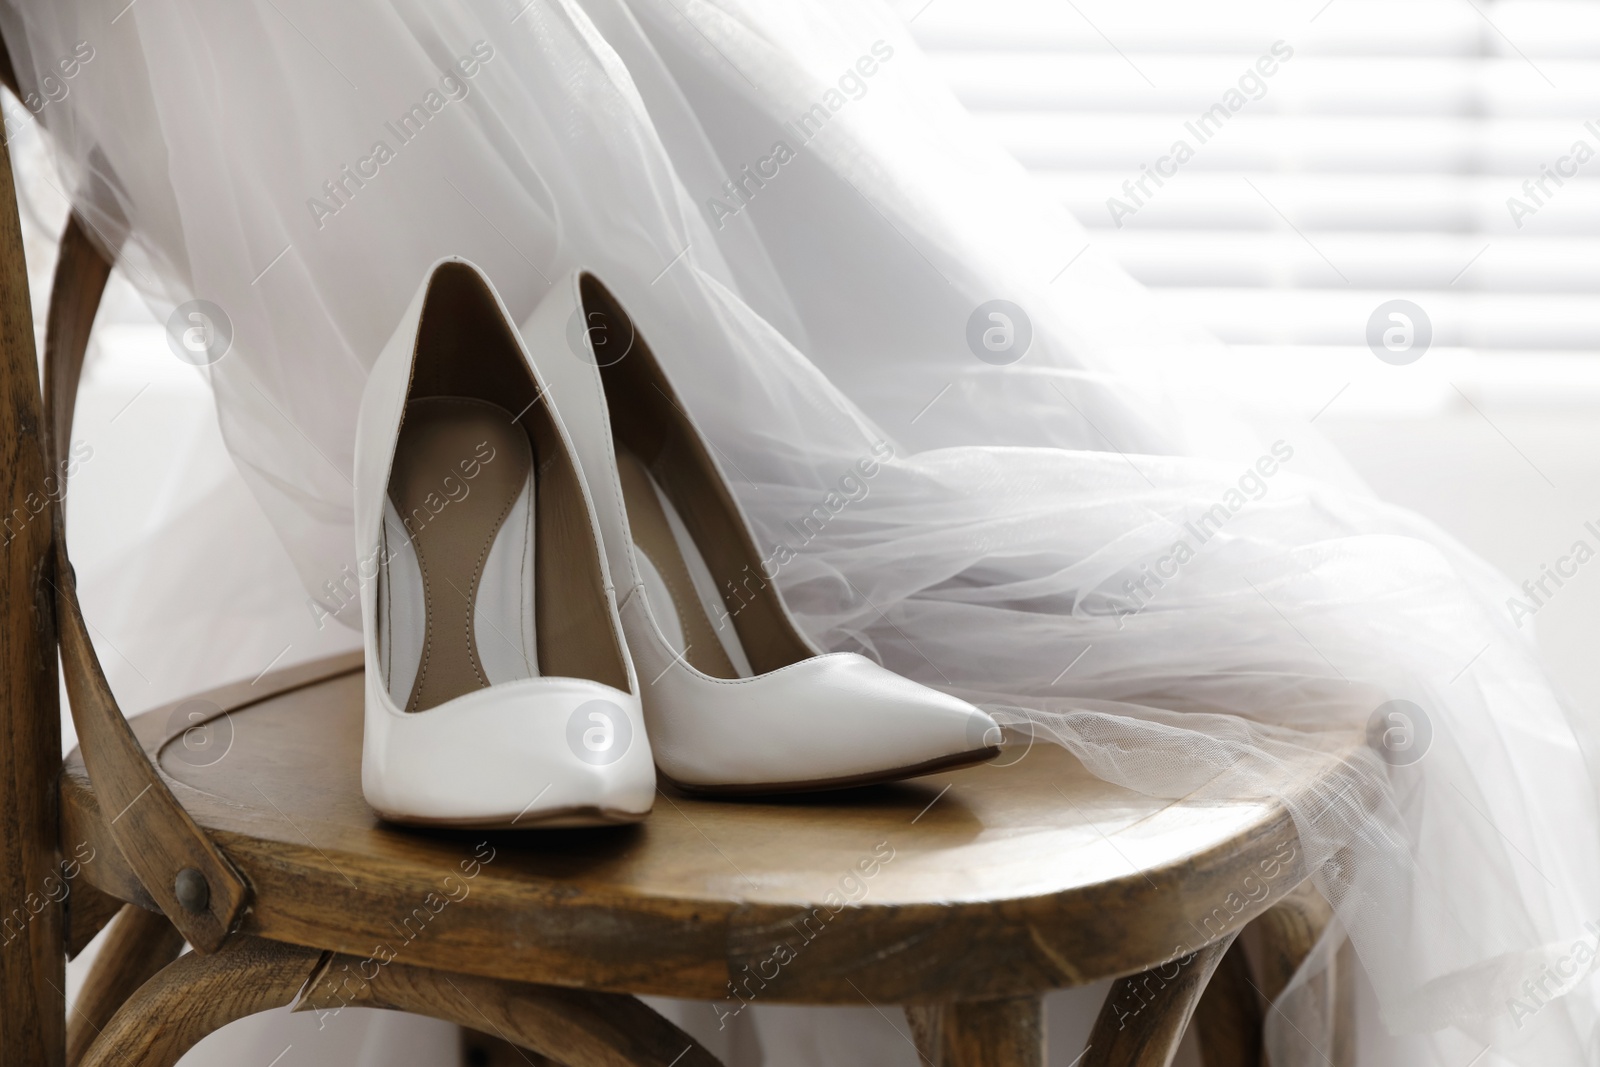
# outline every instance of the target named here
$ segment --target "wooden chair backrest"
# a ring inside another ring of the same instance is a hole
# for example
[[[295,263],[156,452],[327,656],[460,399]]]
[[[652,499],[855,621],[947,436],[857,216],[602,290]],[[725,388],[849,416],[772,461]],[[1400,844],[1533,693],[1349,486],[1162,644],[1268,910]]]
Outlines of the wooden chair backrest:
[[[15,183],[8,146],[0,140],[0,532],[0,805],[0,941],[0,1050],[6,1063],[60,1064],[65,1048],[65,897],[61,865],[73,843],[59,841],[57,784],[62,764],[57,658],[58,650],[81,749],[116,846],[168,918],[198,951],[215,950],[234,927],[249,895],[243,879],[182,808],[135,738],[106,681],[80,610],[64,535],[64,471],[76,395],[91,327],[112,265],[75,215],[63,235],[47,322],[44,387],[41,391]],[[4,42],[0,40],[0,82],[17,94],[17,80]]]
[[[48,501],[45,434],[25,259],[8,146],[0,143],[0,424],[0,612],[0,748],[5,762],[0,780],[0,901],[6,945],[0,949],[0,1047],[8,1062],[57,1063],[64,1052],[64,910],[50,887],[60,882],[56,783],[62,759],[58,697],[51,516],[45,513]],[[3,77],[15,89],[7,59]]]
[[[118,814],[110,832],[146,890],[190,943],[203,952],[218,949],[242,911],[248,891],[242,878],[177,801],[129,727],[104,676],[78,603],[75,578],[66,550],[64,494],[58,494],[53,511],[53,553],[57,632],[62,668],[81,751],[103,811],[137,815],[124,820]],[[48,412],[46,450],[59,473],[65,470],[74,407],[91,328],[112,265],[75,214],[65,227],[53,284],[45,343],[44,403]]]

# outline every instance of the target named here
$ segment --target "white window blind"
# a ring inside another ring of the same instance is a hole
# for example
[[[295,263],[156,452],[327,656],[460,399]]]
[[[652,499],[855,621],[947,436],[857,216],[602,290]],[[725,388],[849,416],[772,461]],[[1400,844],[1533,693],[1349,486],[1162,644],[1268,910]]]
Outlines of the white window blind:
[[[899,10],[960,99],[1134,277],[1151,287],[1174,315],[1200,323],[1233,347],[1240,362],[1315,397],[1319,389],[1382,366],[1366,345],[1367,320],[1385,300],[1409,298],[1432,320],[1432,347],[1409,377],[1388,376],[1386,399],[1368,389],[1364,403],[1381,408],[1409,388],[1412,406],[1441,401],[1458,388],[1500,401],[1600,403],[1600,162],[1600,5],[1582,0],[1317,0],[1307,3],[1031,0],[909,0]],[[1179,141],[1193,150],[1181,163],[1172,152]]]

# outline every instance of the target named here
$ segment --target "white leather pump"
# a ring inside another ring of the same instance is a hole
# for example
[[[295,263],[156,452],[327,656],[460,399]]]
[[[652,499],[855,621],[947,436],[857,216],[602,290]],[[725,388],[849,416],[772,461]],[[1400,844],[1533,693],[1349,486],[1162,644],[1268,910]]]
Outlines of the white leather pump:
[[[368,802],[385,818],[404,823],[490,827],[581,826],[639,821],[651,810],[655,789],[653,759],[596,520],[571,442],[494,289],[474,266],[457,258],[435,263],[373,368],[363,398],[357,431],[355,497],[366,671],[363,789]]]
[[[714,458],[654,356],[617,301],[592,274],[576,272],[559,281],[523,327],[524,342],[570,431],[597,510],[628,644],[643,685],[644,711],[659,772],[685,790],[709,793],[761,793],[836,788],[905,778],[986,760],[996,754],[1001,731],[989,715],[963,701],[912,682],[855,653],[825,654],[801,633],[762,566],[750,529]]]

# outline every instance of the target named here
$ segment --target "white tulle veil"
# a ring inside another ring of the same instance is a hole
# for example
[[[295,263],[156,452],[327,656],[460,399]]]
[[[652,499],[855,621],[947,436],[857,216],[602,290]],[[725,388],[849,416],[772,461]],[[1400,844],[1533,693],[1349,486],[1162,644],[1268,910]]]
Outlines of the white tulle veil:
[[[1332,1020],[1317,975],[1347,934],[1361,963],[1362,1063],[1415,1064],[1444,1049],[1483,1047],[1520,1065],[1590,1062],[1600,1001],[1588,979],[1600,910],[1599,821],[1588,719],[1561,704],[1505,608],[1509,583],[1428,523],[1365,494],[1297,411],[1244,411],[1216,390],[1215,341],[1161,323],[1148,301],[954,104],[889,11],[861,0],[488,0],[470,3],[147,0],[126,7],[7,0],[0,17],[22,85],[33,90],[65,191],[161,317],[198,298],[226,312],[232,349],[207,369],[228,450],[298,567],[314,624],[353,623],[349,483],[355,410],[366,371],[430,261],[458,253],[482,265],[520,316],[569,268],[595,269],[630,307],[720,453],[797,616],[824,645],[861,650],[912,678],[956,692],[1069,748],[1098,775],[1159,797],[1283,795],[1284,769],[1345,748],[1400,707],[1427,749],[1414,763],[1379,744],[1342,759],[1324,793],[1292,803],[1305,854],[1340,919],[1274,1012],[1268,1035],[1276,1065],[1324,1063]],[[982,343],[997,322],[1032,335],[1019,359]]]

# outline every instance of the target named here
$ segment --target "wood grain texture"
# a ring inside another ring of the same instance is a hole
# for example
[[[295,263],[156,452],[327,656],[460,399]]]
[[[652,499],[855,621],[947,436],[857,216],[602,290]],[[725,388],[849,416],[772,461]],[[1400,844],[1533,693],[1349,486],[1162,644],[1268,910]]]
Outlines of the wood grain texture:
[[[82,1067],[169,1067],[206,1035],[235,1020],[290,1003],[324,957],[318,951],[237,935],[214,954],[187,953],[168,965],[137,990],[114,1015],[83,1057]]]
[[[1308,879],[1249,926],[1241,936],[1268,1020],[1272,1020],[1274,1003],[1326,933],[1335,916],[1332,907]],[[1354,975],[1358,964],[1347,940],[1336,952],[1330,968],[1310,980],[1306,995],[1315,1003],[1327,1005],[1334,1015],[1327,1023],[1332,1039],[1330,1067],[1349,1067],[1354,1061]],[[1267,1051],[1263,1048],[1259,1061],[1261,1067],[1268,1067]],[[1302,1040],[1302,1036],[1296,1033],[1290,1040]]]
[[[1212,976],[1237,934],[1232,932],[1220,940],[1183,957],[1114,983],[1092,1030],[1082,1067],[1168,1067],[1172,1062],[1193,1013]]]
[[[393,962],[382,964],[352,956],[331,955],[297,1003],[294,1010],[334,1014],[348,1006],[380,1007],[421,1014],[481,1029],[571,1067],[716,1067],[720,1062],[691,1037],[634,997],[459,975]]]
[[[1241,938],[1228,949],[1201,997],[1192,1024],[1196,1031],[1203,1067],[1255,1067],[1263,1061],[1263,1022],[1262,1007],[1249,968]]]
[[[1040,997],[1018,997],[999,1000],[937,1005],[908,1005],[904,1009],[919,1058],[930,1067],[1036,1067],[1044,1062],[1047,1043]]]
[[[944,1006],[939,1011],[937,1047],[939,1051],[938,1067],[1042,1067],[1045,1054],[1045,1031],[1041,999],[1035,996],[976,1002],[962,1002]]]
[[[1252,924],[1245,938],[1259,992],[1269,1003],[1277,998],[1304,961],[1332,918],[1333,910],[1310,881],[1304,881]]]
[[[81,752],[102,801],[107,820],[105,835],[141,883],[144,898],[154,901],[199,951],[215,950],[235,924],[248,896],[245,882],[178,803],[126,723],[102,671],[79,606],[74,575],[66,550],[64,492],[52,493],[49,523],[54,533],[54,593],[61,661]],[[58,483],[66,478],[73,409],[90,329],[109,273],[110,265],[74,215],[64,230],[51,297],[45,359],[48,454],[53,458],[52,476]],[[206,907],[191,911],[182,906],[173,887],[178,872],[186,869],[198,871],[208,885]]]
[[[1217,937],[1256,916],[1303,877],[1292,823],[1276,804],[1169,801],[1146,797],[1097,780],[1061,748],[1039,745],[1015,763],[966,769],[894,786],[769,801],[696,800],[665,793],[642,826],[601,831],[516,833],[422,832],[383,825],[365,804],[359,787],[362,681],[359,653],[207,694],[232,745],[225,757],[203,768],[182,760],[163,708],[133,721],[148,750],[158,752],[175,794],[239,866],[256,893],[241,930],[263,936],[367,957],[381,944],[416,966],[547,984],[714,1000],[735,1011],[741,1003],[929,1003],[1028,995],[1148,968],[1200,933]],[[99,800],[74,757],[63,775],[65,827],[99,841]],[[127,868],[108,861],[89,872],[97,885],[125,899],[139,900],[140,887]],[[431,915],[426,900],[461,896]]]
[[[62,233],[47,315],[44,369],[44,391],[47,415],[46,436],[50,460],[60,470],[69,457],[70,435],[82,371],[93,324],[112,268],[110,262],[92,240],[80,218],[73,212]]]
[[[49,595],[51,483],[45,457],[41,401],[26,270],[9,150],[0,144],[0,513],[0,749],[5,761],[0,781],[0,1063],[56,1066],[65,1055],[63,874],[58,866],[56,781],[61,757],[53,610]]]
[[[71,886],[65,903],[66,935],[66,953],[69,960],[76,958],[98,933],[112,921],[124,905],[123,901],[105,892],[86,880],[78,879]]]
[[[119,1008],[147,981],[178,957],[184,943],[182,936],[164,916],[130,904],[121,909],[95,959],[75,1002],[68,1024],[67,1047],[67,1067],[76,1067],[95,1038],[99,1036]]]
[[[920,1059],[931,1067],[937,1067],[941,1053],[939,1044],[942,1009],[939,1005],[905,1005],[903,1010],[908,1022],[912,1041]]]

